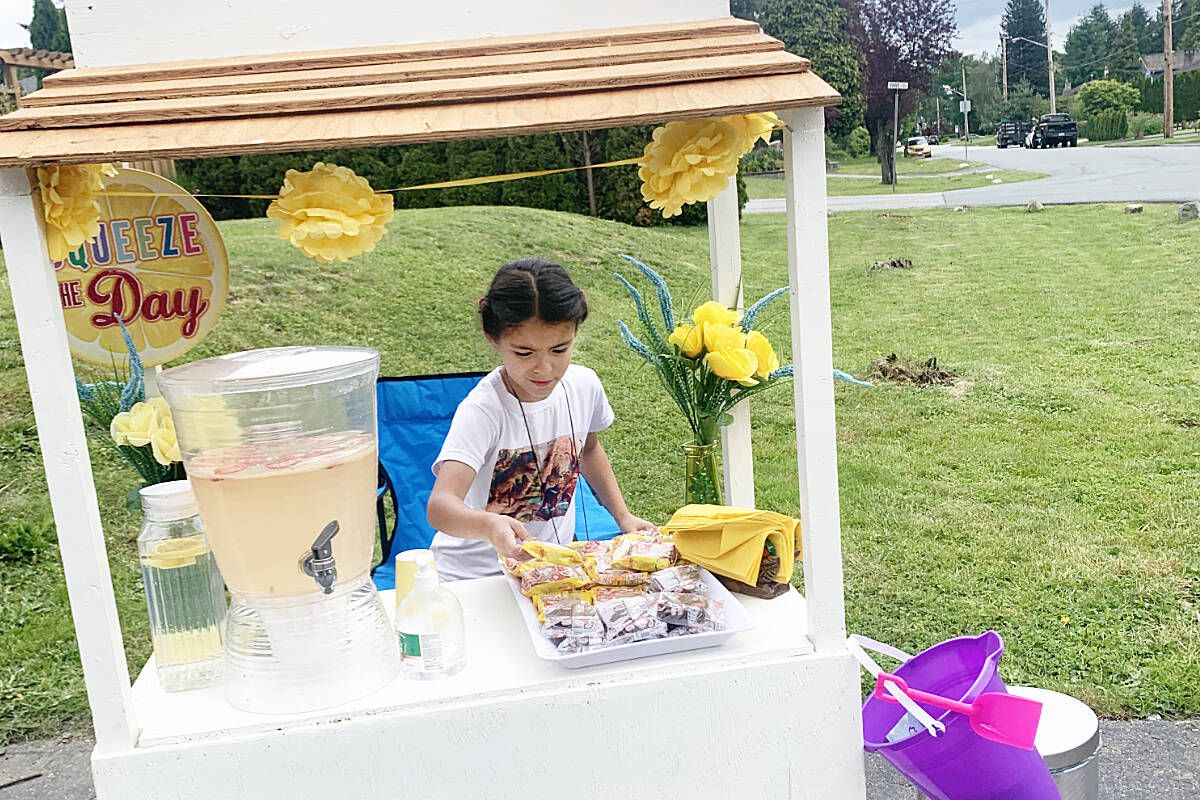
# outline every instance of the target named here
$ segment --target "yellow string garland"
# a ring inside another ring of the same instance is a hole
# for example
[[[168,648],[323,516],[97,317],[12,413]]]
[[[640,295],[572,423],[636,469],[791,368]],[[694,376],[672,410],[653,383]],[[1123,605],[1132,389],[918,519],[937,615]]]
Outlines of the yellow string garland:
[[[394,215],[393,191],[473,185],[553,174],[582,168],[567,168],[460,179],[378,192],[350,169],[318,161],[310,171],[288,170],[278,196],[194,194],[199,197],[258,197],[272,200],[266,215],[281,222],[278,235],[309,256],[325,263],[341,261],[374,249]],[[771,131],[784,126],[773,111],[706,119],[673,121],[655,129],[641,157],[591,165],[595,168],[637,164],[643,199],[667,218],[680,214],[684,205],[712,200],[728,186],[729,178],[736,174],[740,158],[754,148],[757,139],[769,140]],[[64,261],[71,252],[99,235],[99,196],[150,196],[150,192],[103,191],[103,178],[118,174],[112,164],[40,167],[37,174],[50,259]]]

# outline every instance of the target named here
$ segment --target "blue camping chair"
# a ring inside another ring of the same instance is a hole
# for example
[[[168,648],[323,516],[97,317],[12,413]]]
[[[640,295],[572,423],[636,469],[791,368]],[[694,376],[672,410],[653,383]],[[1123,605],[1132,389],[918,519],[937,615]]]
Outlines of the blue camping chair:
[[[426,507],[434,482],[431,466],[442,446],[457,407],[486,373],[467,373],[378,379],[377,390],[380,488],[377,509],[382,556],[381,562],[371,573],[378,589],[389,589],[394,587],[394,554],[410,549],[429,547],[435,532],[426,520]],[[619,529],[614,519],[599,503],[581,475],[576,494],[576,538],[606,539],[617,535]],[[391,504],[396,522],[388,528],[385,511]]]

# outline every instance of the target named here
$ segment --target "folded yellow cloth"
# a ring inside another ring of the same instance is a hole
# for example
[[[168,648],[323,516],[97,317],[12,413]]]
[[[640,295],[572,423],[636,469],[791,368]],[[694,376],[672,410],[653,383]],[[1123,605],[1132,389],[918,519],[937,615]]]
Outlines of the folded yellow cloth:
[[[785,583],[792,577],[799,520],[770,511],[711,505],[695,504],[680,508],[660,531],[673,534],[676,547],[681,557],[719,574],[753,585],[757,584],[765,543],[770,540],[780,558],[780,566],[774,579]]]

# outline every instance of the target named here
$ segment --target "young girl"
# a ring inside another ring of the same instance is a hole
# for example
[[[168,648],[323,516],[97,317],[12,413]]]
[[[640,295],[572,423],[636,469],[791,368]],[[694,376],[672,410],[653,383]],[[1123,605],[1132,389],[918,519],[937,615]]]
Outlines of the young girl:
[[[436,480],[427,505],[428,522],[438,531],[432,543],[439,574],[446,581],[500,574],[497,555],[512,557],[526,538],[566,543],[575,539],[575,491],[580,473],[623,531],[656,530],[654,525],[629,513],[597,432],[610,426],[614,416],[600,381],[591,369],[570,363],[577,326],[588,316],[584,295],[561,266],[536,258],[506,263],[497,273],[486,295],[478,301],[484,335],[500,356],[501,366],[489,373],[460,404],[433,468]]]

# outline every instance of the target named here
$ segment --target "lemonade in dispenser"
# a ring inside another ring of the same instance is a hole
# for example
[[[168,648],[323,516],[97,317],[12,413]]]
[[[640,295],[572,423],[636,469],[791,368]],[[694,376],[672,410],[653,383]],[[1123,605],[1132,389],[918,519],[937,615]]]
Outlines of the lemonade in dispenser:
[[[171,408],[184,461],[212,549],[232,596],[226,641],[226,691],[231,704],[247,710],[284,713],[330,706],[371,692],[394,678],[400,664],[389,624],[369,575],[374,540],[377,463],[375,388],[380,355],[372,349],[342,347],[287,347],[243,352],[199,361],[163,371],[158,385]]]

